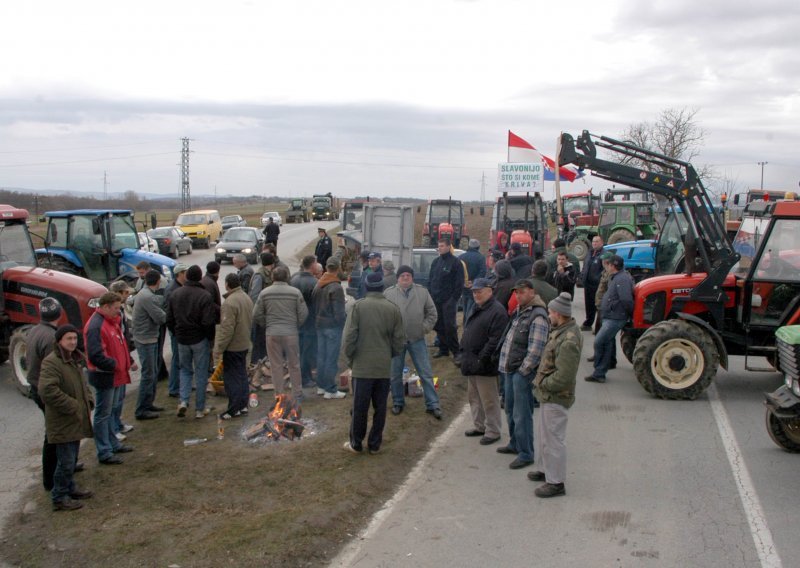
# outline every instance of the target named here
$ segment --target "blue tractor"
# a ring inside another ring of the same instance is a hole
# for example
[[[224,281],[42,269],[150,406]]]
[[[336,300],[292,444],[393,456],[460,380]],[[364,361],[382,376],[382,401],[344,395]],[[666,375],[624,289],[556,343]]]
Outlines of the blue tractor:
[[[141,250],[132,211],[111,209],[83,209],[46,212],[45,217],[48,222],[44,248],[36,250],[37,262],[39,266],[82,276],[107,286],[111,282],[121,279],[131,282],[137,279],[136,265],[144,259],[167,278],[172,278],[172,270],[177,262],[165,256]]]

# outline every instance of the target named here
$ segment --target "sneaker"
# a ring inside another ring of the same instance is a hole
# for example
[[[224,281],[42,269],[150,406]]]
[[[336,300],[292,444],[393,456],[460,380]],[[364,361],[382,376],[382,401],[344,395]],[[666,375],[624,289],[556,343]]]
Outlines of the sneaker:
[[[403,406],[398,405],[394,405],[391,410],[392,414],[394,415],[398,415],[402,413],[403,411]]]
[[[181,403],[178,405],[177,412],[177,416],[183,418],[181,417],[185,417],[187,411],[188,405],[185,403]]]
[[[350,442],[349,441],[344,443],[343,448],[346,451],[357,454],[361,453],[362,450],[353,448]]]
[[[337,391],[333,393],[327,392],[324,395],[324,399],[341,399],[346,397],[347,393],[341,391]]]
[[[244,416],[248,416],[249,413],[249,409],[245,407],[237,412],[237,415]]]
[[[208,415],[210,413],[210,409],[203,409],[205,410],[200,410],[196,411],[195,415],[195,419],[201,419]]]
[[[130,432],[135,429],[134,425],[128,424],[123,424],[120,430],[123,434],[126,434]]]
[[[442,420],[442,413],[440,409],[439,408],[435,408],[433,409],[428,409],[427,408],[426,413],[432,414],[437,420]]]
[[[127,438],[127,436],[120,432],[119,432],[115,434],[116,439],[121,442],[125,441]]]
[[[321,388],[317,388],[316,393],[316,394],[320,396],[323,396],[328,392]]]
[[[53,502],[53,511],[67,511],[76,510],[82,508],[83,504],[76,500],[71,499],[70,497],[67,497],[62,500]]]
[[[546,498],[565,495],[565,487],[563,483],[555,484],[545,483],[545,484],[537,488],[534,492],[536,496],[542,498]]]
[[[230,420],[232,419],[232,415],[230,413],[226,412],[222,414],[221,414],[218,416],[220,420]]]

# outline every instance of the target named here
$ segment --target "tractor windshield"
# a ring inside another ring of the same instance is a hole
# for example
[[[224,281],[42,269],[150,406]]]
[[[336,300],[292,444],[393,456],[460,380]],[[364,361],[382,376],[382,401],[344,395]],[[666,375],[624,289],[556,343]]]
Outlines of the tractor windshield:
[[[448,209],[449,211],[449,222],[452,224],[461,224],[462,208],[460,204],[449,204],[445,203],[441,204],[432,204],[429,205],[430,223],[437,223],[448,222]]]
[[[359,207],[359,208],[348,206],[346,206],[343,219],[344,223],[343,229],[346,231],[353,230],[361,230],[363,225],[363,208]]]
[[[769,223],[769,217],[747,217],[743,218],[733,243],[734,250],[740,254],[742,258],[731,268],[731,273],[743,275],[748,272],[751,266],[753,260],[762,240]]]
[[[138,249],[139,245],[137,231],[133,223],[133,220],[130,214],[122,214],[111,216],[111,251],[118,252],[124,248]]]
[[[589,198],[586,196],[580,196],[576,197],[565,197],[563,203],[563,210],[566,215],[574,212],[579,212],[582,214],[589,214],[590,210],[589,205]]]
[[[23,266],[36,266],[37,264],[35,259],[33,246],[25,225],[20,224],[12,225],[0,226],[0,262],[9,261],[14,261]]]
[[[679,263],[684,257],[685,248],[684,237],[686,233],[688,225],[687,221],[682,213],[673,211],[668,216],[661,233],[658,243],[656,254],[656,274],[675,274]]]

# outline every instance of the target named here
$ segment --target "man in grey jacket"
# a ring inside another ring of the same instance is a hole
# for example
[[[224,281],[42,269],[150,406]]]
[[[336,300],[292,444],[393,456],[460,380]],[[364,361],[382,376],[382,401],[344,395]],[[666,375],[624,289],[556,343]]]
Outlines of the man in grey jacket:
[[[252,323],[253,302],[241,287],[241,283],[238,274],[228,274],[225,279],[226,294],[221,310],[221,321],[215,340],[213,351],[214,362],[221,359],[223,363],[223,382],[229,401],[228,409],[219,416],[223,421],[246,413],[249,393],[246,361],[247,353],[251,346],[250,336]]]
[[[440,421],[442,417],[438,395],[433,380],[433,372],[425,339],[426,334],[432,330],[437,320],[436,307],[427,289],[413,282],[414,272],[410,266],[402,265],[397,270],[397,284],[384,291],[384,296],[399,308],[403,319],[406,341],[401,353],[392,359],[391,376],[391,389],[393,404],[392,413],[398,415],[404,410],[404,394],[403,373],[407,351],[410,355],[415,368],[421,379],[427,412]]]
[[[146,274],[144,278],[145,285],[134,297],[132,330],[134,342],[139,356],[141,371],[141,377],[135,413],[136,420],[145,420],[159,418],[158,410],[164,410],[154,406],[158,373],[159,358],[158,353],[158,343],[161,326],[166,323],[166,313],[164,303],[164,297],[155,293],[160,287],[161,275],[157,270],[151,269]]]
[[[302,400],[302,381],[299,360],[299,329],[308,316],[308,309],[302,294],[299,290],[289,285],[289,270],[283,267],[277,267],[272,272],[273,284],[259,294],[253,312],[253,323],[265,329],[267,349],[276,394],[281,394],[288,390],[283,373],[284,364],[288,365],[292,397],[296,402]]]

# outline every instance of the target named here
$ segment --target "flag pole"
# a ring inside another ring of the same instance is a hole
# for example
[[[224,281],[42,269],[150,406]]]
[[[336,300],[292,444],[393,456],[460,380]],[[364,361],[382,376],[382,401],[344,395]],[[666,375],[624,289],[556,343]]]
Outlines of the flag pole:
[[[557,224],[559,237],[563,232],[563,207],[560,190],[560,164],[561,138],[561,132],[557,138],[554,162],[554,184],[557,214]]]

